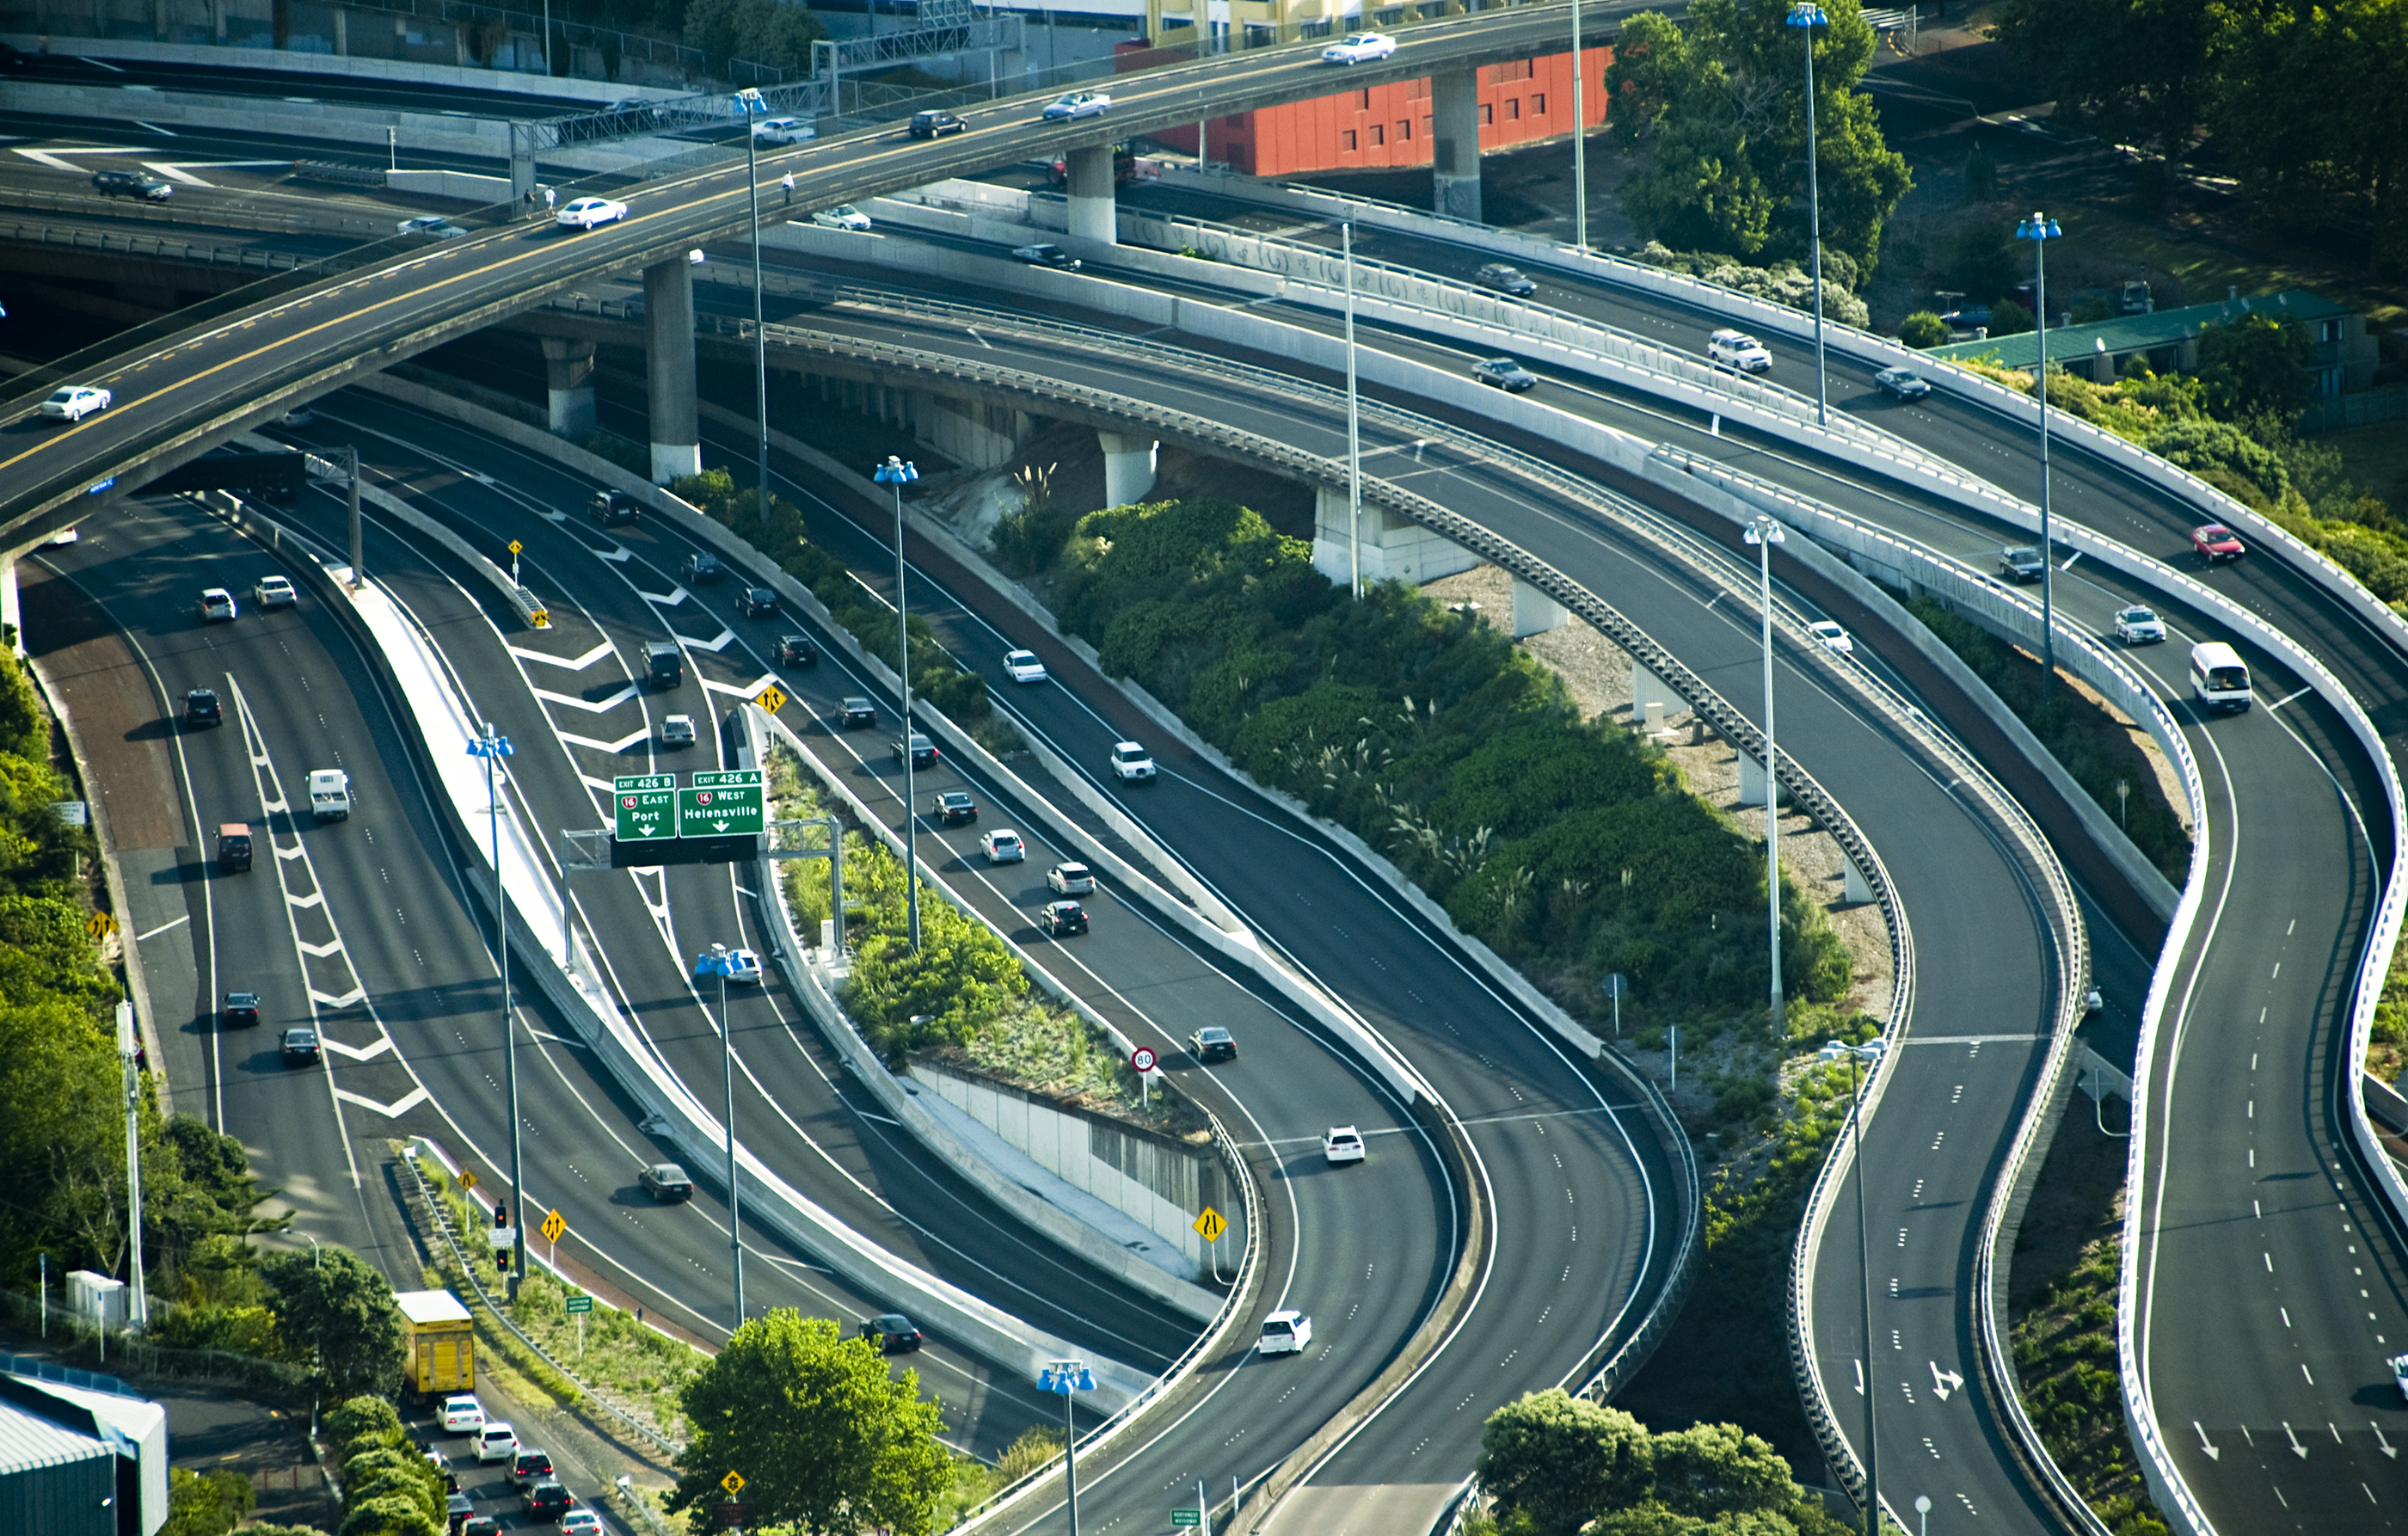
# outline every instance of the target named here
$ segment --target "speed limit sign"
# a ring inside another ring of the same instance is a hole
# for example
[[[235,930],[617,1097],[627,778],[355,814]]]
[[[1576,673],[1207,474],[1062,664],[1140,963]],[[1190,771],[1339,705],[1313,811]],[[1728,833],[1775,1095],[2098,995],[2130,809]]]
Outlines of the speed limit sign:
[[[1133,1050],[1130,1056],[1130,1064],[1135,1070],[1141,1074],[1152,1070],[1155,1068],[1157,1061],[1156,1054],[1152,1048],[1140,1046]]]

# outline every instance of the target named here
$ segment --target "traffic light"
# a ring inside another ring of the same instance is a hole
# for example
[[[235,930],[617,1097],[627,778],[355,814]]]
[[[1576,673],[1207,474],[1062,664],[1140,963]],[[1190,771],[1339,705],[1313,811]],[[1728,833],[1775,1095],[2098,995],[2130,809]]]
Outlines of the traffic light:
[[[494,1252],[497,1271],[506,1273],[509,1270],[511,1259],[511,1250],[507,1247],[496,1247]]]
[[[496,1229],[508,1229],[510,1226],[509,1209],[506,1204],[497,1202],[494,1210],[494,1224]]]

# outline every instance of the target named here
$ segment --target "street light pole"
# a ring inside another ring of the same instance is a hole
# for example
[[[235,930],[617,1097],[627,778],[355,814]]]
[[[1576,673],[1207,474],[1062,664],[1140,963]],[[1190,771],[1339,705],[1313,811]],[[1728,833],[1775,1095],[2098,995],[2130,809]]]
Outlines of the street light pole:
[[[906,779],[905,815],[908,929],[910,947],[915,955],[920,950],[922,934],[916,880],[916,813],[907,596],[901,486],[919,478],[915,465],[892,454],[873,474],[876,481],[893,486],[897,580],[896,599],[898,625],[898,658],[902,697],[901,731]]]
[[[756,376],[756,483],[757,487],[756,520],[766,524],[769,515],[769,483],[767,467],[769,431],[766,382],[766,348],[757,167],[757,136],[753,131],[752,112],[767,110],[767,105],[757,89],[748,87],[734,98],[745,114],[748,149],[748,194],[750,207]]]
[[[139,1112],[141,1095],[136,1020],[132,1002],[121,1001],[116,1007],[117,1041],[122,1063],[124,1094],[128,1174],[129,1294],[128,1327],[138,1331],[148,1327],[148,1309],[142,1238],[143,1203],[140,1161]]]
[[[1769,515],[1759,515],[1746,526],[1745,540],[1759,549],[1765,754],[1764,758],[1770,976],[1769,1004],[1773,1039],[1777,1041],[1786,1038],[1781,956],[1779,838],[1779,792],[1774,712],[1772,630],[1772,608],[1770,584],[1770,549],[1785,541],[1782,525]]]
[[[1810,214],[1816,368],[1818,425],[1828,426],[1828,386],[1825,361],[1824,310],[1820,234],[1815,91],[1813,82],[1813,51],[1815,28],[1828,26],[1826,13],[1810,0],[1794,0],[1784,24],[1802,31],[1805,41],[1805,100],[1810,187]]]
[[[696,975],[714,974],[718,977],[720,1026],[723,1041],[725,1159],[730,1215],[730,1234],[734,1300],[734,1328],[740,1328],[745,1322],[740,1235],[740,1192],[738,1181],[732,1061],[732,1036],[726,1000],[726,980],[734,966],[726,946],[714,942],[709,954],[697,959]]]
[[[495,733],[491,722],[486,722],[481,737],[470,742],[468,754],[484,759],[487,777],[490,833],[494,882],[494,905],[501,994],[501,1017],[505,1041],[507,1095],[510,1125],[510,1198],[518,1205],[517,1221],[523,1222],[525,1213],[519,1099],[515,1070],[515,1033],[512,1026],[509,973],[506,903],[498,830],[499,811],[496,782],[496,759],[515,754],[509,739]],[[507,1288],[509,1300],[515,1302],[524,1268],[523,1259],[511,1265]],[[518,1245],[522,1256],[528,1251],[526,1244]]]
[[[1079,1536],[1078,1496],[1075,1461],[1074,1392],[1095,1390],[1096,1383],[1091,1370],[1078,1359],[1060,1359],[1050,1362],[1040,1374],[1039,1389],[1059,1394],[1064,1401],[1066,1446],[1066,1474],[1070,1536]]]
[[[1361,505],[1361,481],[1356,351],[1355,346],[1354,269],[1352,252],[1352,222],[1341,225],[1343,262],[1348,465],[1349,468],[1349,538],[1351,596],[1358,602],[1362,595],[1359,526]]]
[[[1583,74],[1580,0],[1571,0],[1571,61],[1573,118],[1572,141],[1575,187],[1575,245],[1580,253],[1587,254],[1587,234],[1584,141],[1584,85]]]
[[[2042,588],[2043,613],[2042,696],[2044,701],[2052,692],[2054,677],[2053,590],[2053,547],[2051,539],[2051,486],[2046,377],[2045,242],[2062,235],[2058,223],[2036,211],[2017,226],[2016,237],[2033,242],[2036,266],[2036,337],[2040,352],[2035,381],[2039,409],[2041,483],[2040,509],[2041,523]]]

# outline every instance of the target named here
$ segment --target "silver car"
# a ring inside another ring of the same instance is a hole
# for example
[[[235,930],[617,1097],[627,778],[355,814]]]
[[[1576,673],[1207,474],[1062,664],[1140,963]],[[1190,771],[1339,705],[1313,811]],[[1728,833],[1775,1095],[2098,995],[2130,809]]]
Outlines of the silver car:
[[[1075,91],[1067,93],[1042,109],[1041,116],[1044,121],[1066,121],[1093,116],[1100,116],[1111,107],[1111,98],[1106,93],[1090,91]]]

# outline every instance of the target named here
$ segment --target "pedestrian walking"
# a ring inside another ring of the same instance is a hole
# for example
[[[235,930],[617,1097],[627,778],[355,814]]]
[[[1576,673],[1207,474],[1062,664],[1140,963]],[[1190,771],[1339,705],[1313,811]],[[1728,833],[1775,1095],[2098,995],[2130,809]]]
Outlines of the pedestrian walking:
[[[547,186],[544,190],[544,198],[547,213],[552,212],[556,207],[556,190]]]
[[[782,177],[781,182],[785,206],[791,206],[796,185],[793,174],[789,172]]]

